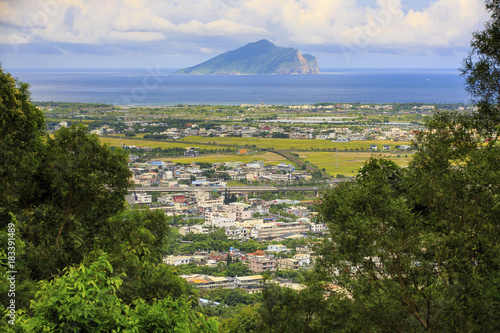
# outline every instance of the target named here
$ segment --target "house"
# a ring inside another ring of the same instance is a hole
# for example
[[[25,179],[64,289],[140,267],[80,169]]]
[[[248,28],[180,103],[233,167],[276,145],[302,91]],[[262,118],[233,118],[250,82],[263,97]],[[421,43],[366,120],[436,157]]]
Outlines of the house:
[[[152,203],[152,196],[145,193],[135,193],[134,196],[134,203],[137,204],[147,204]]]
[[[307,217],[309,214],[309,210],[307,207],[299,206],[292,206],[284,208],[284,212],[288,214],[292,214],[301,217]]]
[[[277,259],[277,265],[278,269],[283,270],[298,270],[299,268],[299,264],[298,260],[293,259],[289,258],[280,258],[282,259]]]
[[[383,145],[383,150],[387,151],[390,150],[390,145]]]
[[[233,278],[223,277],[217,277],[205,275],[192,274],[190,275],[181,275],[181,277],[185,279],[190,284],[200,289],[204,289],[209,290],[220,288],[225,289],[235,289],[235,284]]]
[[[248,276],[236,277],[234,278],[234,282],[236,287],[241,288],[250,293],[252,293],[252,290],[258,291],[262,288],[259,288],[261,282],[263,278],[261,275],[254,275],[252,276]]]
[[[276,244],[272,245],[268,245],[267,252],[275,252],[277,253],[286,252],[290,251],[285,247],[287,246],[280,244]]]
[[[186,197],[183,195],[176,195],[178,196],[174,196],[173,199],[174,203],[185,203],[186,201]]]
[[[163,263],[170,265],[178,266],[179,265],[188,264],[192,262],[192,257],[190,256],[168,256],[163,258]]]
[[[373,150],[377,151],[378,150],[378,146],[376,145],[370,145],[370,148],[368,149]]]
[[[280,222],[272,222],[270,223],[258,224],[252,230],[249,237],[255,238],[259,240],[279,237],[286,234],[294,234],[307,233],[310,229],[310,225],[299,222],[292,222],[288,223]]]
[[[322,223],[317,224],[315,223],[311,223],[310,225],[312,233],[320,233],[324,231],[325,229],[325,224],[320,224]]]
[[[188,147],[184,153],[184,157],[198,157],[199,155],[199,151],[194,150],[199,148],[197,147]]]
[[[298,253],[292,257],[294,258],[292,259],[297,260],[299,267],[306,267],[310,265],[310,262],[311,258],[310,254]]]
[[[249,258],[249,269],[254,272],[275,271],[276,269],[276,260],[275,260],[271,258],[259,256],[253,256]]]

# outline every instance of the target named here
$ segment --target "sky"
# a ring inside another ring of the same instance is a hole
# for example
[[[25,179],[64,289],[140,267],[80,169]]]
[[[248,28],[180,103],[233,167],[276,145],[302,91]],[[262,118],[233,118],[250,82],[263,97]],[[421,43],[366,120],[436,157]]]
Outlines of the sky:
[[[0,0],[0,61],[5,69],[88,68],[180,68],[192,66],[225,52],[262,39],[267,39],[279,46],[292,47],[317,57],[320,68],[458,68],[469,51],[472,32],[481,30],[488,17],[482,0]]]

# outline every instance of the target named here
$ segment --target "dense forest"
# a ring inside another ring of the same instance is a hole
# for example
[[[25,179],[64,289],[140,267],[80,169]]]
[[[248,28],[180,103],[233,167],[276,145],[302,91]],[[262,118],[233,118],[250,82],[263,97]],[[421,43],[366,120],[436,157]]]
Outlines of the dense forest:
[[[462,71],[476,108],[468,111],[439,111],[427,120],[426,129],[419,132],[416,143],[418,149],[409,167],[404,169],[386,159],[370,159],[360,171],[355,180],[341,184],[323,194],[319,208],[321,220],[328,225],[328,235],[314,248],[321,258],[314,269],[301,275],[305,290],[297,291],[266,282],[260,296],[243,295],[238,291],[219,291],[210,296],[232,307],[207,309],[197,304],[200,294],[179,277],[180,270],[160,263],[165,250],[171,251],[174,240],[165,215],[158,211],[128,210],[124,197],[130,187],[126,153],[120,149],[110,150],[82,125],[62,128],[50,136],[46,131],[43,113],[30,102],[29,87],[0,68],[0,212],[1,268],[0,297],[3,314],[1,331],[24,332],[405,332],[435,331],[442,332],[499,332],[500,326],[500,143],[500,0],[489,0],[485,3],[492,16],[483,30],[473,35],[471,54],[465,59]],[[215,236],[204,244],[216,248],[221,241]],[[234,262],[233,275],[246,268]]]

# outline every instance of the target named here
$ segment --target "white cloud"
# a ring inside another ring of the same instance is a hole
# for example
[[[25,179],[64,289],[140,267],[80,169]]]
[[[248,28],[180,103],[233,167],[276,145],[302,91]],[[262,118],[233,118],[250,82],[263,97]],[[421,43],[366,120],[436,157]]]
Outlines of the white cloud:
[[[472,32],[480,28],[486,17],[483,1],[474,0],[432,0],[428,6],[419,10],[410,8],[400,0],[378,0],[369,7],[353,0],[105,0],[43,0],[39,1],[19,0],[0,0],[0,43],[79,43],[100,45],[133,43],[134,50],[155,41],[165,41],[163,52],[174,54],[179,51],[172,48],[182,42],[195,44],[199,54],[212,50],[218,52],[217,48],[209,44],[216,37],[220,44],[240,45],[265,37],[282,46],[308,46],[312,49],[338,50],[338,45],[357,48],[362,51],[391,52],[395,50],[414,50],[425,52],[437,47],[451,49],[468,47]]]

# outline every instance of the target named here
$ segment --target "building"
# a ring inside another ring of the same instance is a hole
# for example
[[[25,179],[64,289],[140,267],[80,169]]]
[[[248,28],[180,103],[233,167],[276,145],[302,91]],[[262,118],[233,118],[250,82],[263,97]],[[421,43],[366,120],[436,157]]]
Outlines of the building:
[[[292,206],[284,208],[284,212],[288,214],[292,214],[301,217],[307,217],[309,214],[309,210],[307,207],[299,206]]]
[[[305,267],[309,266],[311,262],[311,258],[310,254],[299,253],[293,256],[294,261],[295,260],[297,260],[299,267]]]
[[[263,279],[264,278],[260,275],[255,275],[251,276],[247,276],[235,277],[234,280],[235,286],[239,288],[253,288],[258,287]]]
[[[291,258],[280,258],[282,259],[277,259],[277,268],[281,270],[298,270],[299,268],[299,261]]]
[[[310,229],[310,225],[305,223],[297,222],[283,223],[285,222],[270,222],[272,223],[267,223],[256,225],[254,229],[253,228],[250,234],[250,237],[260,240],[263,239],[270,239],[278,237],[282,235],[294,233],[294,234],[307,233]]]
[[[194,150],[199,148],[197,147],[190,147],[185,149],[187,150],[184,153],[184,157],[198,157],[199,155],[199,151]]]
[[[268,245],[267,252],[274,252],[278,253],[285,252],[289,252],[285,245],[279,244],[275,244],[273,245]]]
[[[163,258],[163,263],[170,265],[176,266],[186,264],[188,264],[192,262],[192,257],[190,256],[168,256]]]
[[[257,256],[253,256],[249,258],[249,269],[254,272],[275,271],[277,265],[276,260],[267,257]]]
[[[152,203],[152,196],[142,192],[140,193],[135,193],[134,196],[134,203],[137,204],[147,204]]]
[[[183,235],[184,236],[190,233],[197,234],[207,234],[209,233],[209,229],[200,225],[195,225],[193,226],[188,226],[180,227],[179,230],[179,234]]]
[[[192,275],[181,275],[181,277],[185,279],[190,284],[200,289],[204,289],[209,290],[220,288],[225,289],[234,289],[235,287],[234,279],[226,277],[217,277],[205,275],[190,274]]]
[[[310,225],[312,233],[322,233],[325,229],[325,224],[321,224],[311,223]]]

